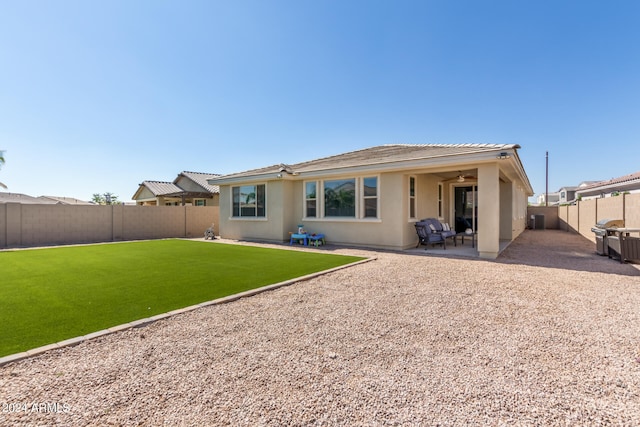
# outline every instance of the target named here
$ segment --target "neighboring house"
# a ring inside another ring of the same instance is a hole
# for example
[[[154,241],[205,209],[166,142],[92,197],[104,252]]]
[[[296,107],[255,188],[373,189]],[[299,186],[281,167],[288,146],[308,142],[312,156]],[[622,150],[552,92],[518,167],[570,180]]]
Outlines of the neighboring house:
[[[569,186],[560,188],[557,192],[550,193],[548,194],[549,206],[558,205],[571,204],[575,203],[576,197],[576,192],[580,189],[593,184],[598,181],[582,181],[577,187],[573,186]],[[537,196],[537,203],[541,206],[545,205],[545,200],[546,196],[544,193]]]
[[[17,193],[12,193],[0,192],[0,203],[10,203],[33,204],[56,204],[57,202],[40,198],[33,197],[25,194]]]
[[[52,202],[57,204],[72,205],[95,205],[95,203],[74,198],[69,197],[47,196],[40,196],[38,199],[42,200],[46,203]]]
[[[413,223],[423,218],[435,217],[464,228],[470,224],[477,232],[477,248],[481,257],[494,258],[499,254],[501,240],[512,241],[525,229],[527,201],[533,192],[517,152],[519,145],[473,144],[446,145],[438,144],[418,145],[396,144],[373,147],[292,165],[281,164],[208,179],[210,184],[220,186],[220,234],[227,238],[288,242],[290,233],[301,223],[309,232],[323,233],[331,243],[394,249],[414,248],[418,240]]]
[[[571,187],[564,187],[560,188],[558,192],[559,196],[558,204],[567,204],[572,202],[575,198],[575,194],[577,187],[573,186],[569,186]]]
[[[94,205],[94,203],[69,197],[61,197],[47,196],[33,197],[28,195],[17,193],[4,193],[0,192],[0,203],[10,203],[33,204],[53,204],[76,205]]]
[[[552,193],[548,193],[548,201],[548,205],[556,205],[559,203],[560,197],[560,193],[558,192],[554,192]],[[547,195],[546,193],[544,193],[539,195],[537,199],[537,203],[538,205],[542,206],[546,205]]]
[[[212,206],[218,206],[219,192],[218,186],[209,184],[206,180],[219,176],[215,174],[184,171],[178,175],[176,179],[172,182],[158,181],[145,181],[139,185],[138,189],[132,198],[139,205],[156,205],[160,206],[175,205]]]
[[[606,181],[602,181],[583,186],[576,191],[576,198],[583,200],[615,196],[624,193],[640,193],[640,172],[635,173]]]

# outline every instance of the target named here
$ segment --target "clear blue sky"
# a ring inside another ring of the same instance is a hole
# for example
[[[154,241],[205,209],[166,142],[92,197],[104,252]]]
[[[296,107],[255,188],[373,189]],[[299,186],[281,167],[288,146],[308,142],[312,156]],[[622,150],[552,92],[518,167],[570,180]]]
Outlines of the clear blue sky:
[[[603,180],[640,171],[640,1],[454,1],[297,0],[179,1],[144,0],[74,1],[0,0],[0,149],[5,150],[6,165],[0,170],[0,181],[8,185],[10,192],[90,199],[93,193],[111,192],[128,202],[143,180],[172,180],[183,170],[225,174],[278,163],[293,163],[371,146],[392,143],[520,143],[520,155],[536,194],[545,192],[545,151],[549,151],[549,191],[588,180]]]

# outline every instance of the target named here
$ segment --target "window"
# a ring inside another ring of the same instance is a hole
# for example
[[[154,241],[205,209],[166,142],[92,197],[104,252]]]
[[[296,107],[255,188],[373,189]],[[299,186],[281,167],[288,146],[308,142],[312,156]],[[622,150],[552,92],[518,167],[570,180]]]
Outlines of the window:
[[[205,206],[206,204],[205,200],[203,199],[198,199],[194,200],[194,205],[197,206]]]
[[[259,185],[248,185],[232,187],[232,217],[266,217],[265,190],[265,184],[261,184]]]
[[[317,217],[317,182],[305,182],[305,217]]]
[[[377,192],[377,177],[367,177],[363,179],[363,189],[364,211],[364,218],[377,218],[377,199],[378,201]]]
[[[443,218],[443,187],[442,183],[438,183],[438,216],[439,218]]]
[[[364,219],[374,219],[379,218],[379,177],[368,177],[347,178],[322,181],[306,181],[303,185],[303,213],[305,218],[341,218]]]
[[[415,177],[411,176],[410,178],[409,176],[409,218],[413,219],[416,218],[416,195],[415,186],[416,182]]]
[[[326,217],[355,217],[356,210],[355,205],[356,200],[355,195],[355,179],[344,179],[342,180],[332,180],[324,182],[324,197],[325,211],[324,213]]]

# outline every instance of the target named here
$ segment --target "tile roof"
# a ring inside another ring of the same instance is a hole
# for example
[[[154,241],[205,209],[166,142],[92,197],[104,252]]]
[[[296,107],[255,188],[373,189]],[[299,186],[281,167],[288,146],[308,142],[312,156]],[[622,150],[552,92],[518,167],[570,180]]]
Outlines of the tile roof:
[[[45,200],[49,203],[51,201],[55,203],[69,205],[95,205],[95,203],[74,198],[70,197],[48,196],[41,196],[37,199]]]
[[[609,186],[619,184],[625,184],[640,180],[640,171],[635,173],[631,174],[609,180],[596,182],[596,183],[582,187],[578,191],[588,190],[596,188]]]
[[[358,150],[291,165],[282,164],[270,166],[222,176],[225,178],[250,176],[284,171],[298,173],[370,165],[381,164],[460,155],[520,148],[517,144],[387,144]]]
[[[198,172],[183,171],[180,175],[184,176],[190,179],[199,185],[203,188],[211,193],[219,193],[219,185],[210,185],[207,180],[220,176],[219,174],[204,173]],[[178,178],[174,179],[174,183],[176,182]]]
[[[183,190],[172,182],[154,181],[144,181],[139,185],[144,186],[156,196],[158,196],[182,192]]]
[[[11,203],[34,204],[56,204],[56,201],[51,201],[45,200],[27,195],[26,194],[16,193],[0,192],[0,203]]]

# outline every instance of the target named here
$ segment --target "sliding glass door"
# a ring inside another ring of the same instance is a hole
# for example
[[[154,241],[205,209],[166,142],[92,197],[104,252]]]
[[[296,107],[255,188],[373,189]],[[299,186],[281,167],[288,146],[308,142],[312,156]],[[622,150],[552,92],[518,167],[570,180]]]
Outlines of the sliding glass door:
[[[458,186],[454,187],[454,204],[455,226],[455,231],[459,233],[463,232],[470,227],[473,231],[477,231],[477,185],[473,185],[471,186]]]

